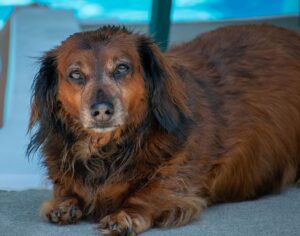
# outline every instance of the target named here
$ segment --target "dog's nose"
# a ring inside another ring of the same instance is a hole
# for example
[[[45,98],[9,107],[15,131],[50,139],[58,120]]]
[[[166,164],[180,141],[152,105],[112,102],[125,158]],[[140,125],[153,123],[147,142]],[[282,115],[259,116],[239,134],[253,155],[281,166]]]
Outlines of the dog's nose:
[[[103,103],[96,103],[92,105],[91,110],[91,114],[93,118],[99,121],[109,121],[111,118],[114,112],[113,106],[111,103],[105,102],[101,102]]]

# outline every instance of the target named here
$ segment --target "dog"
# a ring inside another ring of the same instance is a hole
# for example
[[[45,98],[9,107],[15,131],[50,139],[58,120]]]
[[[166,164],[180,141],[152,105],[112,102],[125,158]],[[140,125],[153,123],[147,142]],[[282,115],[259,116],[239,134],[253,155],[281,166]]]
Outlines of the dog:
[[[45,53],[40,62],[40,68],[34,80],[29,130],[33,129],[28,150],[29,154],[38,150],[42,152],[42,160],[47,170],[47,175],[53,184],[53,197],[41,206],[41,215],[52,223],[61,224],[77,223],[82,217],[96,221],[104,235],[136,235],[152,227],[173,227],[187,224],[200,215],[205,208],[213,204],[254,199],[269,193],[279,192],[286,186],[296,184],[299,177],[300,155],[300,37],[298,33],[282,28],[263,24],[258,25],[230,26],[202,34],[191,41],[171,48],[163,54],[150,37],[127,31],[124,27],[106,26],[95,31],[75,33],[55,48]]]

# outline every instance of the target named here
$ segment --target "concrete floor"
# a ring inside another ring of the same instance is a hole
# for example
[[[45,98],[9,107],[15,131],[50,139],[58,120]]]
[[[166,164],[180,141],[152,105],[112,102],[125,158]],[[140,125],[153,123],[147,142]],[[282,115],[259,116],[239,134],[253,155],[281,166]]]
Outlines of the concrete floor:
[[[291,188],[278,195],[272,195],[253,201],[216,205],[205,210],[200,218],[185,226],[171,229],[152,229],[142,234],[144,236],[245,236],[298,236],[300,231],[300,226],[299,222],[300,214],[300,190],[295,188]],[[84,221],[75,225],[59,226],[43,221],[38,215],[40,204],[51,196],[50,192],[46,190],[29,190],[25,191],[0,191],[0,236],[7,236],[85,236],[100,235],[96,228],[96,224],[92,224]]]

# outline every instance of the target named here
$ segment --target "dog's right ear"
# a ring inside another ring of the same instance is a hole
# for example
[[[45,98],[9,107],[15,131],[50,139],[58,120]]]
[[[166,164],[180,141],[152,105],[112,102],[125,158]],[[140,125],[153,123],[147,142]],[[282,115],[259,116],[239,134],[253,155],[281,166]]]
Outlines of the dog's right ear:
[[[32,87],[33,92],[32,96],[31,105],[31,115],[29,125],[29,130],[38,122],[44,122],[42,121],[50,122],[51,118],[53,115],[57,107],[57,88],[58,78],[56,58],[54,51],[50,51],[43,56],[40,63],[40,68],[38,72],[35,77]]]
[[[28,131],[31,131],[34,126],[38,124],[37,130],[35,132],[32,136],[29,144],[27,148],[27,154],[28,156],[33,152],[37,150],[44,142],[47,138],[49,134],[53,129],[56,122],[56,119],[55,115],[57,111],[58,107],[57,96],[57,91],[58,77],[56,55],[54,49],[43,56],[40,61],[40,68],[38,72],[35,77],[32,87],[31,114],[29,124]]]

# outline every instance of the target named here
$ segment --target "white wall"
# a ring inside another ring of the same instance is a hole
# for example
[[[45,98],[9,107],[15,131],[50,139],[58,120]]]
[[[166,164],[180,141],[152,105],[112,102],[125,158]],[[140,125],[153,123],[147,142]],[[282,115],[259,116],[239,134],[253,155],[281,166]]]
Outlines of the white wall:
[[[25,155],[27,145],[29,141],[28,135],[26,135],[29,116],[29,108],[31,92],[30,90],[33,79],[38,69],[38,58],[45,52],[58,44],[69,35],[80,30],[80,28],[73,16],[71,12],[42,9],[23,9],[14,13],[11,20],[8,85],[6,96],[7,114],[3,129],[0,127],[0,189],[21,189],[41,187],[45,187],[45,178],[43,174],[43,169],[39,163],[37,156],[33,156],[30,162]]]

